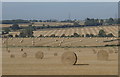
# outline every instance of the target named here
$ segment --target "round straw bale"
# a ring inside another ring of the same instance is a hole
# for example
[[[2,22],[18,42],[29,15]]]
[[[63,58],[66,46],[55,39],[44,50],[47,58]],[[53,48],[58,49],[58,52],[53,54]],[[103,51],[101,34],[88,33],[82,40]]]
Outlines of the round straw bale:
[[[59,40],[54,40],[57,41]]]
[[[109,57],[109,55],[107,51],[103,50],[99,50],[97,54],[97,59],[100,60],[107,61]]]
[[[82,42],[82,40],[79,41]]]
[[[3,44],[5,44],[5,41],[3,41]]]
[[[43,59],[44,55],[44,53],[40,51],[38,51],[35,55],[36,58],[39,59]]]
[[[27,53],[23,53],[22,56],[24,58],[28,57],[27,56]]]
[[[13,54],[10,55],[11,58],[15,58],[15,55]]]
[[[73,52],[65,52],[62,54],[62,58],[61,59],[63,64],[68,65],[75,65],[77,61],[77,55]]]
[[[21,51],[23,51],[22,47],[20,50]]]
[[[93,53],[96,54],[98,52],[94,49],[93,48]]]
[[[22,41],[24,40],[20,40],[20,43],[24,42]]]
[[[61,44],[58,45],[61,46]]]
[[[10,53],[10,50],[7,50],[8,53]]]
[[[59,54],[55,53],[54,52],[54,56],[57,56]]]

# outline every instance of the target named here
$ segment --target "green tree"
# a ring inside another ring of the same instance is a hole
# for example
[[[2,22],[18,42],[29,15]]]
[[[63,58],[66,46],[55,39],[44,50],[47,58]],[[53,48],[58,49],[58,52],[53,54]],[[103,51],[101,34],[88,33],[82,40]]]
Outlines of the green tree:
[[[2,31],[3,29],[2,34],[8,34],[10,32],[10,28],[8,27],[2,29]]]
[[[113,18],[109,18],[106,22],[110,25],[114,24],[114,19]]]
[[[98,34],[99,37],[106,37],[106,32],[105,31],[101,29]]]
[[[11,29],[16,30],[20,29],[19,25],[17,24],[13,24],[11,27]]]
[[[78,37],[81,36],[77,33],[74,33],[73,35],[74,37]]]
[[[61,37],[65,37],[65,34],[62,34]]]
[[[106,36],[109,37],[113,37],[115,36],[111,33],[110,33]]]
[[[49,37],[55,37],[55,34],[53,34]]]
[[[33,29],[30,25],[29,27],[22,30],[21,29],[20,36],[21,37],[33,37]]]

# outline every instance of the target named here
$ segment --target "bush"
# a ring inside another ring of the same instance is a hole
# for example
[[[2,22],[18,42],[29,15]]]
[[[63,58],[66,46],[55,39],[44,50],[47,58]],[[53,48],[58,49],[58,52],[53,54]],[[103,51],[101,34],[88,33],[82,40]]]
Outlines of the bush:
[[[16,34],[15,37],[19,37],[20,36]]]
[[[113,37],[115,36],[111,33],[110,33],[106,36],[109,37]]]
[[[78,37],[81,36],[77,33],[74,33],[73,35],[74,37]]]
[[[65,37],[65,34],[62,34],[61,37]]]
[[[11,27],[11,29],[16,30],[20,29],[19,25],[17,24],[13,24]]]
[[[55,37],[55,34],[53,34],[49,37]]]
[[[8,37],[13,37],[13,35],[9,34]]]
[[[86,34],[86,37],[90,37],[90,35],[88,34]]]
[[[84,35],[81,36],[84,37]]]
[[[99,37],[106,37],[107,36],[105,31],[101,29],[98,34]]]
[[[38,36],[41,37],[43,37],[43,35]]]
[[[94,34],[90,34],[90,37],[95,37],[95,35]]]

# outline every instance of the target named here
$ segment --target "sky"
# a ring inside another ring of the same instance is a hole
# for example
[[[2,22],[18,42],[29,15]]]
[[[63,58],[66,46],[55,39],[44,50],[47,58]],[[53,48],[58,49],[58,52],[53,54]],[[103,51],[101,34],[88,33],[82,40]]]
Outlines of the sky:
[[[115,18],[117,17],[118,7],[118,3],[116,2],[2,2],[2,19],[30,19],[28,20],[35,19],[41,20],[54,19],[61,20],[70,19],[68,18],[72,19],[83,20],[87,18],[97,18],[102,19],[111,18],[109,17]]]

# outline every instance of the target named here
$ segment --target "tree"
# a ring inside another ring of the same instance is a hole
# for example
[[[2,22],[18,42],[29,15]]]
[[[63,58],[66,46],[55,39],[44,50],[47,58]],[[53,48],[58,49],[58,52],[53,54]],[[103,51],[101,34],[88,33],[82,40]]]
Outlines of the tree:
[[[79,23],[78,22],[74,22],[73,25],[79,25]]]
[[[19,36],[20,37],[26,37],[26,35],[25,30],[21,30]]]
[[[73,35],[74,37],[78,37],[81,36],[77,33],[74,33]]]
[[[52,34],[51,37],[55,37],[55,34]]]
[[[95,37],[95,35],[93,34],[89,34],[90,37]]]
[[[120,37],[120,29],[118,32],[118,37]]]
[[[111,33],[110,33],[106,36],[109,37],[113,37],[115,36]]]
[[[16,30],[20,29],[19,25],[17,24],[13,24],[11,27],[11,29]]]
[[[62,34],[61,37],[65,37],[65,34]]]
[[[102,24],[103,26],[104,21],[102,18],[100,21],[101,26]]]
[[[19,37],[20,36],[16,34],[15,37]]]
[[[33,28],[32,27],[28,27],[28,28],[21,30],[20,35],[18,36],[23,37],[33,37]]]
[[[105,37],[106,36],[106,32],[105,31],[101,29],[98,34],[99,37]]]
[[[43,37],[43,35],[38,36],[41,37]]]
[[[9,34],[8,37],[13,37],[13,35]]]
[[[114,19],[113,18],[109,18],[106,22],[110,25],[114,24]]]
[[[86,34],[86,37],[90,37],[90,35],[88,34]]]
[[[2,31],[3,29],[2,34],[8,34],[10,31],[9,27],[4,28],[2,29]]]

